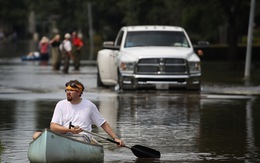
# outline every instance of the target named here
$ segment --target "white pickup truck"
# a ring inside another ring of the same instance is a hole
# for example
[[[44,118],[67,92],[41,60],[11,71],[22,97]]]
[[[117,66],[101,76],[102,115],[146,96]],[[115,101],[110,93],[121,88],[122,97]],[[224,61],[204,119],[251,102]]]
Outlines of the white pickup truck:
[[[114,86],[121,89],[136,89],[149,87],[153,87],[159,89],[165,89],[181,87],[190,90],[200,90],[201,80],[201,68],[200,59],[194,51],[194,49],[188,36],[184,29],[180,27],[170,26],[126,26],[121,28],[114,42],[108,41],[103,43],[103,49],[98,52],[97,61],[98,72],[97,75],[97,86]]]

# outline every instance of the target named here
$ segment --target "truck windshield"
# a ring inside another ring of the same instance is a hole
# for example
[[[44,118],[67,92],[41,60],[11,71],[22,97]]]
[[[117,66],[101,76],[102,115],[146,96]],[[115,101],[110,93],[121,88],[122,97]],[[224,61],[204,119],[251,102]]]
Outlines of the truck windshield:
[[[190,46],[186,37],[184,33],[179,31],[134,31],[132,32],[128,32],[126,38],[125,45],[126,49],[128,47],[149,46],[157,46],[184,47],[190,47]]]

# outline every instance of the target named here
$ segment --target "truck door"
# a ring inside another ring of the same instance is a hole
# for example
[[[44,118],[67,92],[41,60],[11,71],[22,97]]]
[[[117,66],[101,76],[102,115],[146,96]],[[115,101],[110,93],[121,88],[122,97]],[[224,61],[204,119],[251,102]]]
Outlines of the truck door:
[[[109,86],[112,86],[117,84],[117,77],[115,76],[116,66],[116,54],[117,54],[116,50],[105,49],[100,51],[99,50],[97,61],[98,59],[98,74],[100,77],[101,82],[102,80],[102,84]]]

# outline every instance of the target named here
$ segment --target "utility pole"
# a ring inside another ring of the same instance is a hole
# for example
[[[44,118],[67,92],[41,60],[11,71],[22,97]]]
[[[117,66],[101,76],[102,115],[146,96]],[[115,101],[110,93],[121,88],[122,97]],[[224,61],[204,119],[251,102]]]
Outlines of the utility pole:
[[[246,56],[245,69],[244,78],[247,82],[248,81],[250,80],[250,76],[251,60],[252,43],[253,37],[253,31],[254,21],[255,5],[255,0],[251,0],[250,10],[249,25],[248,30],[247,45]]]
[[[90,47],[90,53],[89,60],[93,60],[94,47],[93,36],[93,30],[92,19],[92,15],[91,4],[89,1],[88,6],[88,15],[89,33]]]

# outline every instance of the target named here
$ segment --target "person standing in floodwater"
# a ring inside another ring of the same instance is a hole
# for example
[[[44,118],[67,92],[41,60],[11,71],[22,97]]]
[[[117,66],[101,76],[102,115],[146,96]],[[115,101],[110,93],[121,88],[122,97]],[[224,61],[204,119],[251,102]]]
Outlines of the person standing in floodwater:
[[[60,35],[58,33],[51,41],[50,39],[51,50],[52,66],[53,70],[60,70],[61,60],[61,54],[59,48],[59,47],[61,43],[60,39]]]
[[[48,54],[49,48],[49,39],[45,36],[44,35],[39,43],[40,55],[41,61],[41,65],[47,65],[49,58],[49,52]]]
[[[83,41],[81,39],[82,36],[78,34],[76,34],[78,33],[74,31],[72,34],[72,53],[74,60],[74,70],[78,71],[80,67],[80,60],[81,54],[81,50],[83,46]]]
[[[65,38],[62,43],[61,43],[59,47],[62,54],[62,56],[64,60],[64,62],[63,73],[67,74],[69,69],[70,59],[74,60],[73,59],[73,57],[71,53],[72,47],[71,40],[70,42],[71,36],[69,33],[66,33],[64,37]]]

